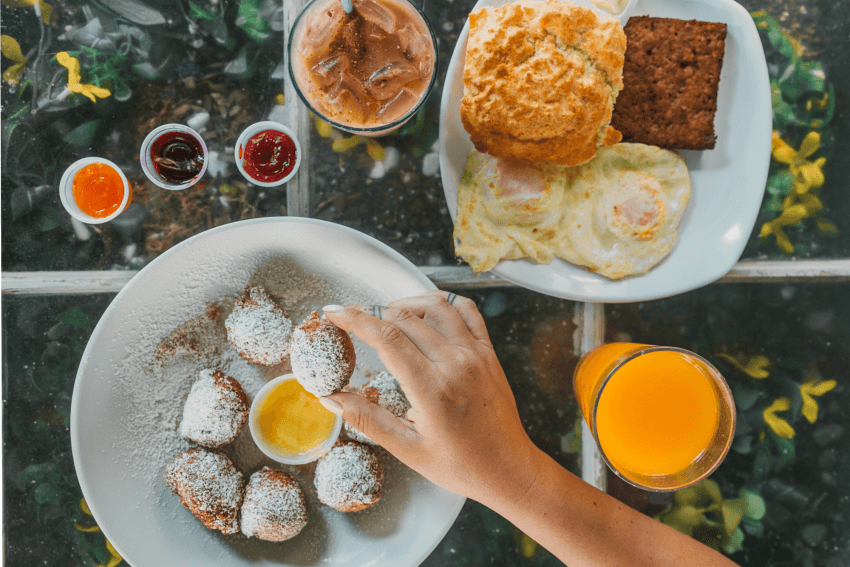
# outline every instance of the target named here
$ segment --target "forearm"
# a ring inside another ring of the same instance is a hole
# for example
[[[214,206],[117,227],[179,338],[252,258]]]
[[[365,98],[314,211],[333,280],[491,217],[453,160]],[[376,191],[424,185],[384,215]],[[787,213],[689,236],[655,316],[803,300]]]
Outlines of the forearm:
[[[508,520],[571,567],[596,566],[633,566],[678,567],[685,565],[696,567],[721,566],[734,566],[733,562],[702,544],[632,509],[586,483],[560,466],[547,455],[535,448],[531,460],[534,472],[525,485],[514,482],[497,485],[480,501]]]

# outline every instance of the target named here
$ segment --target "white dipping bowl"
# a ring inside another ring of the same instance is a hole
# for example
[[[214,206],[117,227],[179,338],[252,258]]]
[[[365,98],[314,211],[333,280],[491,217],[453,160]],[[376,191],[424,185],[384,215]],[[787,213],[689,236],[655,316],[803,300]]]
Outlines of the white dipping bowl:
[[[60,181],[59,190],[61,203],[69,214],[82,222],[90,224],[101,224],[112,220],[124,211],[129,204],[131,197],[130,187],[127,178],[118,166],[109,160],[97,157],[87,157],[77,161],[67,168]],[[104,217],[94,217],[87,214],[77,205],[73,193],[73,180],[77,173],[85,166],[97,163],[102,163],[114,169],[119,175],[123,183],[124,193],[123,198],[117,210],[108,216]]]
[[[156,185],[165,189],[179,191],[195,185],[205,174],[208,166],[209,154],[206,144],[200,134],[190,127],[179,124],[165,124],[154,129],[145,138],[140,149],[140,162],[145,175]],[[155,169],[150,153],[153,142],[162,135],[169,132],[180,132],[188,134],[194,138],[200,143],[204,160],[200,173],[186,182],[179,184],[168,182]]]
[[[253,439],[258,448],[268,457],[278,462],[291,465],[302,465],[317,460],[329,451],[339,436],[344,418],[340,415],[335,415],[334,425],[328,438],[320,444],[305,452],[286,452],[274,446],[263,436],[257,423],[260,405],[270,392],[282,383],[295,379],[294,374],[286,374],[273,379],[264,386],[255,396],[249,412],[249,428]]]
[[[299,141],[293,132],[285,126],[277,122],[269,121],[261,121],[248,126],[239,136],[234,147],[234,158],[239,171],[247,180],[256,185],[264,187],[273,187],[282,185],[286,183],[295,176],[300,166],[302,159],[302,150]],[[246,145],[250,138],[257,134],[267,130],[272,130],[283,133],[292,139],[296,149],[296,157],[294,166],[291,172],[286,176],[280,180],[272,182],[264,182],[253,178],[246,172],[243,165]]]

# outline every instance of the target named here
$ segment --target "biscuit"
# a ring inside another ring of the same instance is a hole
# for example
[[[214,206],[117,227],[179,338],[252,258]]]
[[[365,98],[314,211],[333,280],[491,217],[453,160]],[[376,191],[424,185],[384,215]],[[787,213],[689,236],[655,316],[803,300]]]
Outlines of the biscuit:
[[[707,150],[715,147],[714,117],[716,112],[718,88],[725,49],[726,24],[647,17],[631,17],[625,28],[628,43],[624,71],[625,86],[616,101],[612,123],[623,135],[623,141],[641,143],[669,149]]]
[[[614,103],[623,85],[622,76],[626,39],[620,24],[614,19],[561,0],[520,0],[497,8],[483,8],[470,14],[470,27],[463,78],[464,96],[461,102],[461,120],[477,151],[498,157],[551,162],[563,165],[576,165],[592,159],[598,147],[616,144],[622,137],[610,124]]]

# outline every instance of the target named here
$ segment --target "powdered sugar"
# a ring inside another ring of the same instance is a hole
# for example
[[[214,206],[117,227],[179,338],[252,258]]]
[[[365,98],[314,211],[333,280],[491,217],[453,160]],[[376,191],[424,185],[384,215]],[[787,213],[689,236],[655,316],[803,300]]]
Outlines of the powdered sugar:
[[[340,511],[356,511],[372,505],[380,499],[383,480],[383,471],[376,454],[372,448],[353,441],[343,441],[334,446],[329,453],[320,459],[316,467],[314,482],[320,501]]]
[[[209,528],[219,530],[226,534],[237,533],[239,529],[238,516],[244,495],[244,479],[225,455],[201,448],[194,448],[174,457],[167,467],[167,483],[173,492],[179,494],[181,503],[188,508]]]
[[[368,383],[361,387],[359,393],[370,401],[388,410],[398,417],[404,418],[411,406],[400,385],[394,377],[387,371],[381,371],[371,378]],[[345,422],[344,426],[346,433],[352,438],[363,443],[376,444],[369,437]]]
[[[277,365],[284,361],[289,354],[292,331],[292,323],[282,308],[270,300],[263,288],[248,285],[245,290],[248,297],[237,300],[232,312],[225,321],[228,339],[242,357],[253,363],[268,366]]]
[[[219,447],[234,440],[247,421],[249,406],[241,385],[232,378],[215,369],[205,369],[200,372],[198,380],[193,384],[185,404],[179,432],[181,436],[197,444],[212,448]]]
[[[319,397],[329,395],[340,390],[348,383],[353,371],[356,358],[352,342],[346,333],[325,320],[320,320],[317,312],[313,312],[310,317],[295,329],[292,339],[291,355],[292,371],[299,383],[309,392]]]
[[[280,470],[265,467],[252,475],[246,489],[241,518],[241,532],[249,537],[253,536],[270,541],[284,541],[297,535],[306,525],[308,520],[305,496],[294,477]]]

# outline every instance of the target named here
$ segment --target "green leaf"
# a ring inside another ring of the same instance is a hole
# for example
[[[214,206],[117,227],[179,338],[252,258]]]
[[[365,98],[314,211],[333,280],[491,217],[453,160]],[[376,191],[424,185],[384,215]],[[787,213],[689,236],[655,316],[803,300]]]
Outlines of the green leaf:
[[[754,480],[759,481],[765,479],[770,474],[773,469],[773,460],[763,448],[764,444],[760,449],[756,454],[753,467],[753,474]]]
[[[796,455],[795,452],[795,443],[794,438],[790,439],[784,439],[778,436],[769,429],[766,433],[776,447],[778,456],[777,463],[777,469],[780,469],[794,461]]]
[[[771,195],[785,196],[793,189],[795,181],[795,176],[787,169],[778,172],[768,178],[766,189]]]
[[[722,549],[726,554],[731,555],[739,551],[743,548],[744,534],[738,527],[732,534],[722,545]]]
[[[37,504],[41,505],[53,502],[58,502],[61,497],[61,491],[51,482],[46,482],[36,486],[35,490],[33,492],[34,499]]]
[[[811,546],[815,546],[823,540],[827,532],[827,527],[821,524],[812,524],[812,525],[805,526],[801,532],[802,539]]]
[[[263,43],[269,39],[271,30],[270,26],[257,14],[262,5],[262,0],[241,0],[238,11],[238,16],[237,20],[239,27],[241,27],[251,39],[258,43]]]
[[[19,473],[21,482],[28,484],[32,484],[42,482],[51,477],[56,471],[56,465],[51,462],[30,465]]]
[[[145,79],[150,80],[154,80],[159,78],[159,72],[151,63],[147,62],[136,63],[132,68],[132,71],[137,75]]]
[[[731,449],[739,454],[746,455],[751,453],[753,448],[753,435],[748,435],[746,436],[736,437],[733,442]]]
[[[755,537],[762,537],[764,533],[764,527],[761,522],[745,516],[742,520],[740,526],[743,531],[748,535]]]
[[[742,411],[748,410],[754,406],[760,395],[760,390],[758,386],[751,383],[740,381],[736,381],[731,386],[732,391],[736,406]]]
[[[63,138],[64,142],[83,147],[90,147],[100,125],[100,119],[95,119],[82,124],[73,130]]]
[[[741,498],[745,501],[747,505],[745,515],[746,517],[757,521],[762,519],[766,512],[766,506],[763,498],[757,493],[748,489],[742,489],[740,493]]]
[[[217,17],[213,13],[206,9],[194,3],[190,2],[189,5],[189,17],[204,20],[213,20]]]
[[[89,316],[78,307],[76,306],[65,311],[58,316],[58,321],[65,324],[87,331],[91,328],[91,322]]]

